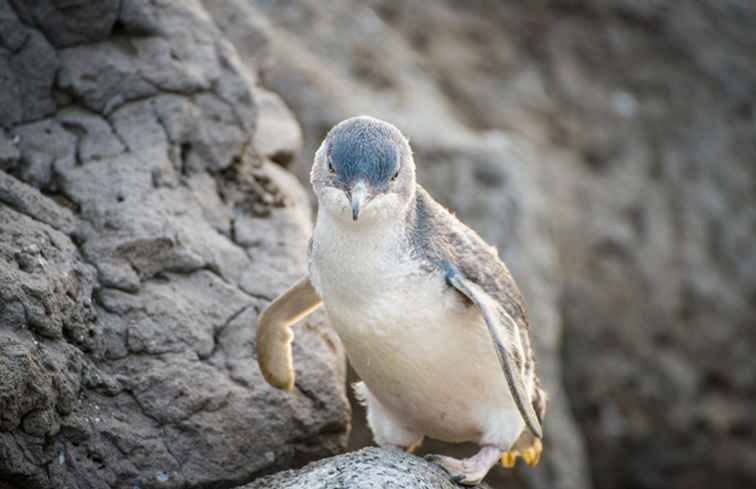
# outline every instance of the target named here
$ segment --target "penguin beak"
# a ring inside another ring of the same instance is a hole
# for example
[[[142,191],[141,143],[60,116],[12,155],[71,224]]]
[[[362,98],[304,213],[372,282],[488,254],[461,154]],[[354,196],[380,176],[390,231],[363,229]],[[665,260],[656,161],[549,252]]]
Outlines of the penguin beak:
[[[351,204],[353,221],[357,221],[362,207],[364,206],[368,198],[368,188],[364,180],[360,180],[352,186],[350,193],[350,200]]]

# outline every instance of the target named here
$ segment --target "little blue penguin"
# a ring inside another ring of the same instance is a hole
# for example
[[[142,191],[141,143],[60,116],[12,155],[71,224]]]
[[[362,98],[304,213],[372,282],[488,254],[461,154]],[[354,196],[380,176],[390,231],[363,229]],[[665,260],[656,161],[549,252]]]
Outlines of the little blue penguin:
[[[395,126],[376,118],[360,116],[343,121],[330,130],[315,155],[310,178],[319,206],[308,257],[308,274],[271,303],[258,317],[256,335],[257,359],[265,379],[275,387],[292,390],[294,383],[291,325],[322,305],[362,383],[355,384],[356,395],[366,404],[368,423],[378,446],[412,451],[427,437],[450,442],[472,442],[481,446],[478,454],[462,460],[434,454],[428,457],[448,472],[453,481],[468,485],[478,484],[497,461],[510,468],[520,455],[530,466],[538,462],[542,449],[542,423],[546,407],[546,395],[536,374],[525,305],[517,285],[495,249],[433,199],[416,181],[416,168],[409,142]]]

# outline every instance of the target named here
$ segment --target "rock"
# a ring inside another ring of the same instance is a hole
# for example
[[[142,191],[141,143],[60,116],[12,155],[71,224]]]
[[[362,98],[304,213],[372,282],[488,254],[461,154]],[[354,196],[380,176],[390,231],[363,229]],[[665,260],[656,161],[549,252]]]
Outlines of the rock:
[[[12,170],[16,165],[20,154],[12,139],[6,134],[4,130],[0,129],[0,170],[7,171]]]
[[[261,124],[258,125],[255,135],[254,144],[259,155],[285,166],[296,156],[301,149],[302,143],[302,136],[300,128],[291,112],[278,95],[270,91],[258,89],[255,93],[255,99],[260,115]]]
[[[80,373],[84,359],[83,351],[91,348],[95,329],[95,307],[92,301],[95,274],[91,266],[81,262],[76,248],[67,236],[45,224],[5,206],[0,206],[0,255],[4,264],[0,271],[0,316],[0,376],[2,387],[0,399],[0,431],[18,432],[40,437],[56,435],[60,429],[61,417],[74,411],[80,388]]]
[[[106,119],[88,111],[72,106],[63,109],[57,114],[57,118],[65,129],[77,136],[76,157],[76,162],[84,162],[103,159],[109,157],[113,157],[125,151],[124,145],[113,133],[113,129]]]
[[[254,358],[254,325],[259,311],[302,273],[311,221],[306,195],[295,179],[266,159],[297,151],[297,124],[275,96],[266,92],[268,109],[258,109],[255,80],[197,2],[62,2],[1,2],[0,61],[24,55],[24,45],[38,50],[34,74],[14,68],[7,77],[18,91],[0,101],[0,243],[0,486],[13,488],[114,487],[165,488],[234,487],[261,475],[343,451],[349,426],[343,350],[321,317],[315,316],[297,327],[294,347],[298,378],[294,392],[280,392],[264,383]],[[264,151],[255,151],[256,127],[265,128]],[[41,81],[48,68],[59,75],[44,86]]]
[[[72,166],[76,163],[76,137],[68,131],[57,121],[53,119],[45,119],[40,121],[16,126],[12,131],[19,141],[18,145],[21,156],[17,171],[20,179],[43,190],[56,190],[53,180],[54,164]]]
[[[18,13],[21,20],[28,24],[37,26],[52,42],[54,46],[59,47],[80,43],[90,43],[103,40],[109,36],[118,16],[120,4],[119,0],[96,0],[88,2],[70,4],[69,2],[37,0],[28,1],[10,0]]]
[[[76,218],[70,209],[58,205],[53,201],[45,196],[36,189],[16,179],[4,172],[0,171],[0,202],[36,220],[44,223],[67,235],[71,235],[75,232],[78,223]]]
[[[458,485],[449,481],[449,475],[437,466],[421,458],[400,451],[376,448],[368,448],[316,462],[298,470],[290,470],[259,479],[239,489],[336,489],[348,487],[358,487],[366,489],[377,489],[387,487],[407,489],[431,488],[438,489],[457,489]],[[482,485],[475,487],[485,488],[489,486]]]
[[[29,19],[20,19],[14,10],[20,6],[26,6],[26,2],[9,2],[9,0],[0,0],[0,56],[0,72],[4,73],[0,81],[0,106],[4,108],[0,113],[0,127],[10,127],[21,122],[32,121],[51,114],[55,109],[55,104],[52,88],[59,65],[58,54],[42,32],[29,27]]]

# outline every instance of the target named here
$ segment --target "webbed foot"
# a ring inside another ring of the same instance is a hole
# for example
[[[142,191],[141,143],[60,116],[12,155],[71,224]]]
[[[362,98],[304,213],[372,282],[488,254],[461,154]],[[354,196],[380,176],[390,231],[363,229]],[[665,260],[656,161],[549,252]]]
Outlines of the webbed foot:
[[[394,443],[384,443],[379,446],[383,447],[383,448],[399,450],[409,453],[414,453],[422,444],[424,438],[420,438],[412,443],[408,445],[402,445]]]
[[[465,485],[477,485],[484,478],[491,468],[498,460],[501,452],[499,448],[491,446],[484,446],[477,454],[472,457],[460,460],[455,458],[441,455],[426,455],[426,459],[438,465],[448,473],[452,482]]]

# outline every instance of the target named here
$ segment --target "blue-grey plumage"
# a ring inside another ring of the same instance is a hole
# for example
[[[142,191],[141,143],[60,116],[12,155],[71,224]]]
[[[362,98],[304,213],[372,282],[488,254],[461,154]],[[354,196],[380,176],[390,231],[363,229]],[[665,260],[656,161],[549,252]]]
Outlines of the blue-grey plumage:
[[[403,139],[401,135],[387,126],[378,124],[367,118],[355,118],[350,123],[336,126],[329,134],[330,143],[326,148],[326,157],[338,182],[348,187],[358,178],[365,178],[375,189],[386,190],[392,176],[396,175],[399,166]]]
[[[353,366],[364,382],[356,388],[368,407],[368,421],[378,445],[411,448],[427,436],[447,441],[474,441],[483,447],[476,456],[460,461],[445,456],[434,459],[461,483],[476,484],[504,452],[503,462],[509,466],[519,452],[528,463],[537,462],[546,397],[536,375],[524,301],[512,277],[494,249],[438,203],[415,181],[415,166],[410,146],[399,130],[389,123],[364,116],[346,120],[330,131],[315,156],[310,180],[320,205],[309,253],[309,277],[291,290],[300,290],[298,302],[310,307],[319,296]],[[294,292],[275,301],[276,317],[295,316],[297,307],[282,313],[297,296]],[[267,378],[280,378],[282,386],[292,383],[291,369],[278,368],[278,377],[262,366]],[[277,354],[281,365],[288,365],[291,355]],[[275,327],[263,323],[262,331],[276,331]],[[280,351],[264,345],[263,353]],[[262,339],[277,337],[266,333]]]

